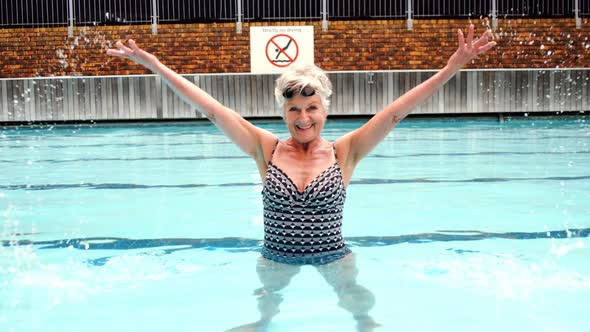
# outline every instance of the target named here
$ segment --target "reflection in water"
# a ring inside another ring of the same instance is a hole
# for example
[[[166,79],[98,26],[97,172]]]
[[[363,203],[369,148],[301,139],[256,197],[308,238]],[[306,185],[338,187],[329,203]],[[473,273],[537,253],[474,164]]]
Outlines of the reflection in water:
[[[338,305],[352,314],[356,322],[357,331],[372,331],[379,326],[368,313],[375,304],[375,297],[368,289],[360,285],[356,281],[358,270],[356,263],[356,255],[352,253],[345,257],[332,263],[316,266],[317,270],[333,289],[338,297]],[[301,268],[299,265],[292,265],[279,263],[260,257],[257,262],[256,269],[262,287],[256,289],[253,294],[257,296],[258,308],[261,316],[258,321],[233,328],[227,331],[265,331],[272,318],[280,312],[279,306],[283,299],[280,291],[288,286],[293,277],[299,273]]]

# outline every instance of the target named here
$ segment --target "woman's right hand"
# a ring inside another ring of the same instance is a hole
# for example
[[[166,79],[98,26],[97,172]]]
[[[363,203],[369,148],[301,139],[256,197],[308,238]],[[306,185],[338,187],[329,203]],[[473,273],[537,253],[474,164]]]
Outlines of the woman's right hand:
[[[159,60],[153,55],[149,53],[138,47],[134,40],[129,40],[128,44],[130,47],[125,46],[120,40],[116,44],[119,49],[108,49],[106,54],[117,57],[131,60],[153,71],[155,70],[155,67]]]

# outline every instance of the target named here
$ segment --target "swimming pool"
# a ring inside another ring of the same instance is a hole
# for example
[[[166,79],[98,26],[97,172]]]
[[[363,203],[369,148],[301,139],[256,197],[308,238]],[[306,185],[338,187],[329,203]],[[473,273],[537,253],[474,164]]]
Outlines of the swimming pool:
[[[255,165],[210,124],[154,124],[148,125],[72,126],[1,129],[0,134],[0,241],[0,331],[83,331],[161,330],[222,331],[259,319],[255,290],[261,286],[255,271],[263,233],[261,188]],[[467,331],[582,331],[590,324],[587,312],[590,289],[590,120],[586,118],[516,118],[500,123],[490,119],[432,120],[405,120],[358,167],[347,193],[343,232],[357,259],[358,283],[374,295],[375,303],[369,314],[382,326],[376,331]],[[314,267],[304,266],[281,293],[280,311],[269,327],[269,331],[356,331],[354,319],[339,303],[335,292]],[[331,140],[362,124],[362,120],[330,120],[323,134]],[[280,122],[258,123],[285,138],[289,134]]]

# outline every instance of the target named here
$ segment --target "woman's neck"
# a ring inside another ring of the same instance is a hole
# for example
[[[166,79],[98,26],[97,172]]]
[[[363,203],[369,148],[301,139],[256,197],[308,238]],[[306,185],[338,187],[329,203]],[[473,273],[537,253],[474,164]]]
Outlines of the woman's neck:
[[[325,140],[320,136],[309,142],[302,143],[297,141],[291,137],[291,138],[285,141],[285,144],[297,152],[305,154],[311,154],[318,150],[322,148]]]

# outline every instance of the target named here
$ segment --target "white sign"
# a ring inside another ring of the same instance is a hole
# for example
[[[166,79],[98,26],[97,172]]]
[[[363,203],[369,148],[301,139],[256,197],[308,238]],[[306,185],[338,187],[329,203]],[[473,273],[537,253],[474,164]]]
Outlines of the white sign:
[[[271,26],[267,27],[250,27],[251,72],[263,74],[270,73],[282,73],[293,64],[308,63],[314,64],[314,41],[313,26]]]

